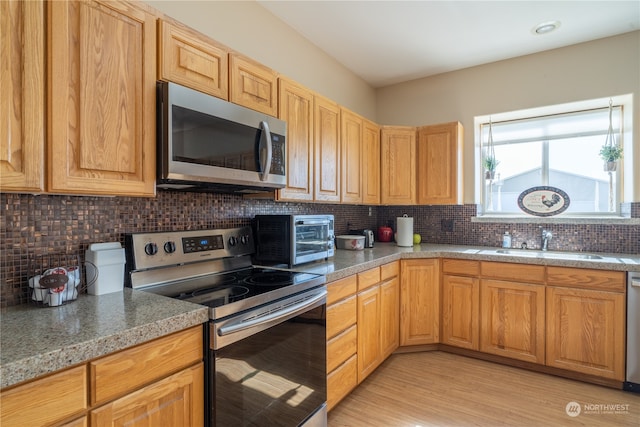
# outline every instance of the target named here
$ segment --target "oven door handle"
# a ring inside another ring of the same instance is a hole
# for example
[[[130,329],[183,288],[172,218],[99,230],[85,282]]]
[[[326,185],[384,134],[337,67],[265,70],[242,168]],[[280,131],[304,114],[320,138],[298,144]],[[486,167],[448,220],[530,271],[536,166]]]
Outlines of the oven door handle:
[[[251,328],[260,326],[263,329],[282,322],[303,313],[326,298],[327,292],[325,288],[322,291],[310,298],[285,308],[261,317],[244,320],[219,327],[217,331],[218,335],[224,336],[239,332]]]

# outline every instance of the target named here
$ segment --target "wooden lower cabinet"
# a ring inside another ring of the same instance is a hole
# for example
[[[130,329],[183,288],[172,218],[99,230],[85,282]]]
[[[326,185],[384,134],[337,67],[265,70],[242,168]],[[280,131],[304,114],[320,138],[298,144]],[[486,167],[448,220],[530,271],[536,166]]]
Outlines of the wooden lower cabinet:
[[[200,363],[161,380],[91,411],[90,416],[92,427],[130,426],[202,426],[204,422],[204,363]]]
[[[2,390],[0,396],[0,423],[1,427],[20,426],[56,426],[77,427],[90,425],[94,427],[113,426],[204,426],[204,398],[203,329],[201,325],[102,357],[76,367],[67,369],[20,385]]]
[[[397,275],[385,281],[380,286],[380,308],[381,312],[380,316],[381,320],[380,329],[380,348],[383,361],[394,352],[399,346],[400,322],[400,283]]]
[[[440,296],[439,269],[439,259],[414,259],[401,261],[400,316],[400,346],[430,344],[439,342]]]
[[[441,343],[474,350],[479,350],[479,308],[480,304],[479,297],[480,292],[479,279],[475,277],[454,276],[445,274],[442,278],[442,326]]]
[[[358,383],[358,367],[357,344],[358,335],[357,318],[357,277],[353,275],[327,284],[327,306],[326,317],[327,339],[327,406],[329,411],[342,400]]]
[[[547,339],[546,354],[547,365],[616,380],[625,380],[625,297],[624,293],[549,286],[546,291],[547,317],[546,335]]]
[[[358,303],[358,383],[360,383],[371,373],[378,367],[382,360],[380,348],[380,310],[381,306],[379,285],[362,292],[358,293],[357,299]]]
[[[540,364],[544,364],[545,332],[545,285],[526,284],[508,281],[502,281],[487,279],[482,279],[480,285],[480,305],[481,309],[480,350],[484,352]]]
[[[2,391],[0,395],[0,425],[4,427],[19,426],[32,426],[53,425],[71,417],[79,415],[88,408],[87,393],[87,367],[83,365],[58,372],[46,377],[39,379]]]

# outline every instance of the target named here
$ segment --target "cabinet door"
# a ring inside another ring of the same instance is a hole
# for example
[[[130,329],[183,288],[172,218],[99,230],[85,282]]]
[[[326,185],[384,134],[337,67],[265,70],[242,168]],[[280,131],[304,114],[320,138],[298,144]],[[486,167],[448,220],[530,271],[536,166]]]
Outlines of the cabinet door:
[[[267,67],[237,53],[233,52],[229,57],[230,78],[229,99],[232,102],[246,107],[276,117],[278,110],[277,73]]]
[[[380,344],[381,356],[383,361],[397,349],[399,345],[399,335],[400,327],[399,322],[400,300],[400,286],[398,277],[394,277],[387,281],[383,282],[380,286]]]
[[[380,349],[380,313],[381,309],[379,285],[358,293],[357,299],[358,307],[358,383],[362,382],[382,361]]]
[[[204,426],[204,366],[202,362],[192,367],[186,369],[91,411],[90,415],[92,427],[134,426],[153,426],[157,425],[176,426]]]
[[[174,82],[223,99],[228,99],[228,49],[192,29],[174,21],[158,20],[159,36],[158,57],[159,79]]]
[[[15,427],[49,425],[87,410],[87,367],[83,365],[56,373],[47,377],[29,382],[7,390],[3,390],[0,396],[0,426],[5,427],[17,426]]]
[[[156,17],[149,11],[125,1],[49,1],[48,49],[49,68],[48,131],[48,190],[52,192],[86,194],[154,196],[155,190],[156,141],[155,137],[156,71]]]
[[[544,364],[545,322],[545,289],[544,285],[527,284],[503,281],[489,280],[481,280],[481,338],[480,351],[540,364]]]
[[[345,109],[341,109],[341,201],[344,203],[362,203],[361,161],[362,151],[362,141],[363,125],[362,118],[355,114]]]
[[[418,132],[419,136],[417,152],[418,158],[418,195],[417,200],[418,204],[463,204],[463,193],[462,189],[463,183],[462,169],[463,139],[463,129],[461,124],[457,122],[421,127]]]
[[[0,191],[13,191],[40,192],[44,190],[44,122],[45,99],[44,1],[1,1],[0,6],[0,48],[2,52],[2,66],[0,70],[0,144]]]
[[[330,202],[340,202],[340,107],[335,103],[323,97],[316,95],[314,109],[314,128],[315,136],[314,140],[315,158],[315,186],[314,199],[317,201]]]
[[[424,259],[420,260],[401,260],[401,284],[400,297],[401,301],[400,324],[400,346],[439,343],[440,296],[439,271],[439,263],[437,259]]]
[[[416,196],[416,129],[412,127],[392,127],[384,126],[381,132],[381,203],[385,205],[408,205],[415,204]]]
[[[549,286],[546,290],[547,316],[547,334],[546,361],[547,365],[616,380],[624,380],[625,322],[625,293],[610,292]]]
[[[442,282],[442,343],[474,350],[479,350],[479,297],[480,291],[478,278],[448,275],[444,275]]]
[[[280,78],[279,97],[279,118],[287,122],[286,154],[287,184],[285,188],[278,191],[278,199],[283,200],[313,200],[314,153],[313,146],[313,96],[311,92],[284,78]]]
[[[380,204],[380,173],[381,169],[380,162],[381,153],[380,140],[380,127],[374,123],[364,119],[363,124],[363,153],[362,172],[363,204],[374,205]]]
[[[358,357],[354,354],[345,362],[327,376],[327,410],[330,411],[346,396],[358,385],[357,377],[358,364],[357,361]]]

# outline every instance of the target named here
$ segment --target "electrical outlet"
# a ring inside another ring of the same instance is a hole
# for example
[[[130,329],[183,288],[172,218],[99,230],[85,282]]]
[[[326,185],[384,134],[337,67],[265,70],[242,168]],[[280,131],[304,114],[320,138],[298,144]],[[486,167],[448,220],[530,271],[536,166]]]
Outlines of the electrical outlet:
[[[454,227],[454,223],[453,219],[442,219],[441,222],[441,231],[446,232],[453,232]]]

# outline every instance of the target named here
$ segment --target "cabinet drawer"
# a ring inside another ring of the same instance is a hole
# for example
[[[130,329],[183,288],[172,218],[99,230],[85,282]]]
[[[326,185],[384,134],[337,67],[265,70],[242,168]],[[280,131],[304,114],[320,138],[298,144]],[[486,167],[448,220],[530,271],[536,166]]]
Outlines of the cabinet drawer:
[[[399,275],[399,263],[397,260],[396,262],[392,262],[387,264],[382,265],[380,268],[380,277],[381,281],[383,281]]]
[[[326,326],[328,339],[332,338],[338,334],[356,323],[357,319],[357,300],[355,295],[340,302],[327,307]]]
[[[478,276],[480,272],[480,263],[477,261],[462,260],[454,259],[443,259],[442,264],[442,269],[443,273],[447,273],[459,275],[465,275]]]
[[[374,268],[357,274],[358,280],[358,291],[365,289],[374,285],[380,282],[380,267],[376,267]]]
[[[625,272],[575,268],[559,267],[547,267],[547,276],[548,284],[569,287],[625,292]]]
[[[90,363],[91,392],[90,397],[92,405],[117,397],[193,364],[203,359],[203,342],[202,327],[199,326],[170,335],[96,360]]]
[[[540,265],[532,265],[512,263],[490,262],[481,262],[481,275],[485,277],[500,279],[511,280],[519,282],[536,283],[544,283],[545,279],[545,267]]]
[[[327,376],[327,409],[330,411],[338,403],[352,390],[357,386],[357,355],[354,355]]]
[[[355,294],[357,290],[357,279],[356,275],[352,275],[342,279],[338,280],[332,282],[327,285],[327,305],[330,305],[342,299]]]
[[[336,336],[327,342],[327,373],[329,373],[335,369],[353,355],[357,352],[357,326],[353,324],[350,328]]]
[[[86,390],[87,386],[87,377],[86,364],[78,367],[69,369],[44,378],[35,380],[30,382],[2,392],[0,399],[0,425],[4,427],[23,426],[48,425],[57,421],[71,416],[87,408]]]

